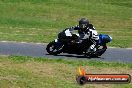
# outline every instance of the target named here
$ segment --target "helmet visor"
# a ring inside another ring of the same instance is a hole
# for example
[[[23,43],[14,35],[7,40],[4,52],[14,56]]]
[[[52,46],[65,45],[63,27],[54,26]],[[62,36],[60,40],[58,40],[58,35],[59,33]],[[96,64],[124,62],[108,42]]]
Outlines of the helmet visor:
[[[83,29],[86,28],[86,24],[79,24],[79,27]]]

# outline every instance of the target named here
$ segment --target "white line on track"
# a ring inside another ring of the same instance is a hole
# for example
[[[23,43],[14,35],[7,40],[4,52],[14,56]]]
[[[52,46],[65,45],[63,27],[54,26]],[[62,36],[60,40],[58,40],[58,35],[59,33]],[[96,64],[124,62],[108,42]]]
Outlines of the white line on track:
[[[11,41],[0,41],[0,42],[7,43],[17,43],[28,44],[32,44],[43,45],[47,45],[49,43],[40,43],[28,42],[23,42]],[[119,47],[112,47],[108,46],[108,48],[114,48],[112,49],[117,48]],[[132,48],[123,48],[126,49],[132,49]]]

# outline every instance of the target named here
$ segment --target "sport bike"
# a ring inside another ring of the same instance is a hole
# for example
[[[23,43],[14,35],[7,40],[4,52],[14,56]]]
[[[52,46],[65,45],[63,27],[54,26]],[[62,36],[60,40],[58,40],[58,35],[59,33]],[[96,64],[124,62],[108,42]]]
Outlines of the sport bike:
[[[62,53],[74,54],[83,55],[87,57],[98,57],[102,55],[107,49],[107,45],[106,44],[112,41],[112,37],[108,35],[104,34],[99,34],[99,39],[97,43],[96,44],[96,48],[95,46],[96,51],[89,51],[89,48],[91,44],[93,44],[92,40],[86,39],[81,42],[81,43],[75,40],[79,39],[77,38],[79,37],[75,34],[73,34],[73,36],[74,38],[70,40],[66,41],[62,41],[62,39],[59,39],[59,38],[52,41],[47,45],[46,49],[48,53],[52,55],[56,55]]]

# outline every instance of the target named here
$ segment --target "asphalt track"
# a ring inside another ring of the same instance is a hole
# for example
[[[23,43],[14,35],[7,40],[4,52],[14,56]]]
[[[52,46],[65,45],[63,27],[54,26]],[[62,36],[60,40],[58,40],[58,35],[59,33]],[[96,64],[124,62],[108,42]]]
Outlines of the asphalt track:
[[[106,52],[99,58],[87,58],[82,55],[67,54],[63,53],[59,55],[55,56],[51,55],[47,55],[49,54],[47,53],[45,47],[46,49],[46,44],[42,44],[30,43],[25,43],[9,42],[0,42],[0,55],[10,55],[25,56],[40,57],[55,58],[60,58],[64,59],[62,58],[71,59],[80,59],[84,60],[85,59],[90,60],[88,59],[97,60],[107,61],[118,62],[125,62],[125,63],[127,62],[132,63],[132,49],[118,48],[108,48]]]

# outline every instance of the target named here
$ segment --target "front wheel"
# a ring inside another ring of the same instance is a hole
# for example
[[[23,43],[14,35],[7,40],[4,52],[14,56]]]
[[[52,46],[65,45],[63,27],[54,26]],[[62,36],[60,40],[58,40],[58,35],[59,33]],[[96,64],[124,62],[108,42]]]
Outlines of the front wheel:
[[[63,49],[63,45],[58,46],[60,45],[56,43],[58,42],[53,41],[49,43],[46,48],[47,52],[52,55],[56,55],[61,53]]]

